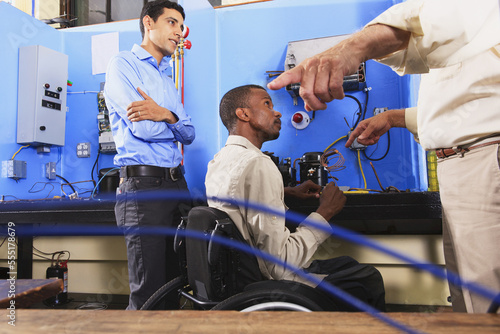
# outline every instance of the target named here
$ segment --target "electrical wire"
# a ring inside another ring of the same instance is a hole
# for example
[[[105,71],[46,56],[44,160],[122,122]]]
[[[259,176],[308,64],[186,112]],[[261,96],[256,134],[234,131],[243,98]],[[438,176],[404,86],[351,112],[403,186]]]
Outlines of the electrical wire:
[[[387,141],[388,141],[387,145],[387,149],[383,156],[382,156],[379,158],[374,158],[370,157],[372,156],[374,152],[372,152],[372,155],[368,156],[364,150],[363,152],[363,156],[364,154],[365,158],[371,161],[379,161],[385,158],[387,155],[389,151],[390,147],[390,133],[388,130],[387,135]]]
[[[56,182],[35,182],[32,187],[28,190],[28,193],[37,193],[43,191],[47,186],[48,185],[52,186],[52,188],[49,192],[45,197],[46,198],[48,198],[50,194],[55,188],[53,184],[54,183],[59,184]],[[44,184],[43,188],[39,190],[33,190],[33,188],[38,184]]]
[[[85,310],[105,310],[108,308],[107,304],[106,304],[102,302],[88,302],[77,307],[76,309]]]
[[[383,187],[376,171],[374,166],[372,162],[370,162],[370,164],[377,180],[379,185],[382,190],[382,192],[390,192],[390,190],[394,190],[398,192],[402,192],[399,189],[393,186],[390,186],[385,189]]]
[[[359,166],[363,179],[364,183],[364,189],[367,189],[367,184],[363,169],[362,167],[360,155],[360,150],[358,150],[357,154]]]
[[[70,259],[70,253],[68,250],[64,250],[53,252],[45,252],[40,250],[34,246],[32,246],[33,250],[33,255],[48,260],[53,260],[53,258],[56,254],[61,254],[61,256],[65,254],[66,252],[68,255],[68,257],[66,261],[69,261]],[[52,257],[52,258],[45,257],[45,255],[51,255]],[[35,253],[38,252],[39,254]]]
[[[75,187],[76,192],[80,195],[91,192],[94,187],[93,185],[92,188],[81,188],[76,186],[76,184],[83,183],[92,182],[93,184],[93,180],[84,180],[82,181],[78,181],[70,183],[76,187],[76,189]]]
[[[93,184],[94,188],[96,187],[96,183],[94,179],[94,170],[97,164],[98,164],[98,160],[100,156],[100,150],[98,150],[98,153],[95,161],[91,171],[91,177]],[[98,173],[98,169],[96,172],[97,177],[98,175],[99,177]]]
[[[339,141],[345,138],[347,138],[347,135],[343,136],[339,138],[329,145],[324,151],[324,152],[328,151],[331,147]]]
[[[24,148],[26,148],[30,146],[30,144],[22,146],[13,154],[13,155],[10,160],[14,160],[15,156]]]
[[[325,168],[329,175],[332,180],[339,181],[337,180],[339,179],[332,175],[332,172],[339,171],[344,169],[346,168],[345,164],[344,166],[345,160],[343,156],[338,150],[333,148],[324,152],[320,157],[320,163],[323,168]],[[337,158],[338,159],[334,162],[336,163],[330,164],[330,163],[333,158],[328,159],[330,158],[328,157],[333,157],[332,156]]]
[[[339,171],[345,169],[346,167],[344,164],[345,160],[342,154],[336,149],[331,149],[327,151],[326,151],[321,155],[320,160],[320,164],[324,167],[330,172],[331,171]],[[333,158],[328,159],[330,158],[328,157],[333,157],[332,156],[337,158],[337,159],[334,164],[330,164]]]
[[[363,117],[363,110],[360,100],[355,97],[351,95],[346,95],[344,96],[352,99],[357,103],[358,107],[358,111],[357,113],[358,117],[356,121],[353,125],[351,129],[351,130],[356,128],[356,127],[362,118]]]
[[[121,169],[117,167],[111,169],[103,175],[99,180],[94,188],[90,197],[91,198],[93,199],[94,197],[95,192],[97,189],[100,183],[107,175],[108,174],[113,171],[116,170]]]
[[[71,187],[70,188],[73,190],[73,193],[76,193],[76,190],[75,189],[70,182],[63,177],[57,174],[56,173],[56,177],[58,177],[67,183],[65,184]],[[61,184],[61,189],[62,187],[64,184]]]

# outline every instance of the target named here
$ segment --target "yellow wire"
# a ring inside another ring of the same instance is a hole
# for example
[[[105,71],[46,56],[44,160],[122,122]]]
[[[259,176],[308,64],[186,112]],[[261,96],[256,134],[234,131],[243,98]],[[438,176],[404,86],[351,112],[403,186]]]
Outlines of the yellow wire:
[[[21,146],[17,152],[15,153],[14,154],[11,158],[12,161],[15,157],[22,149],[30,146],[30,144],[27,144],[29,145]]]
[[[176,47],[175,54],[175,64],[176,68],[175,75],[175,83],[176,89],[178,89],[179,79],[179,63],[178,50]]]
[[[362,168],[360,156],[360,151],[359,149],[357,153],[358,156],[358,160],[361,173],[363,178],[364,184],[364,189],[367,189],[367,184],[365,176]]]
[[[347,135],[346,135],[344,136],[343,136],[339,138],[329,145],[324,151],[325,152],[329,149],[335,144],[342,139],[347,137]]]

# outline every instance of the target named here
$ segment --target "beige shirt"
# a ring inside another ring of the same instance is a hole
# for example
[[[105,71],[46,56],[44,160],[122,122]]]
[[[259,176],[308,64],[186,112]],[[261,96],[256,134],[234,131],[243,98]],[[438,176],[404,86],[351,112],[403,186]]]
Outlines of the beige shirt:
[[[417,109],[407,110],[406,121],[408,129],[418,135],[420,143],[426,150],[459,146],[474,143],[488,137],[500,135],[500,23],[499,2],[495,0],[410,0],[392,7],[373,20],[368,25],[379,23],[412,32],[408,48],[390,55],[378,61],[390,66],[400,75],[407,74],[423,73],[421,80]]]
[[[295,267],[303,268],[308,266],[313,255],[321,243],[328,237],[329,233],[310,227],[302,223],[293,234],[285,226],[285,220],[284,216],[287,208],[284,202],[284,188],[281,174],[272,160],[245,138],[240,136],[229,136],[225,147],[219,152],[209,164],[205,182],[209,206],[214,207],[226,212],[234,222],[245,239],[251,245],[280,259]],[[277,280],[285,279],[297,281],[315,286],[293,273],[272,262],[264,261],[259,258],[259,266],[264,277]],[[224,199],[238,200],[250,203],[257,203],[273,209],[278,213],[270,213],[245,206],[239,206],[228,204]],[[330,226],[320,214],[312,213],[308,218],[321,225],[330,228]]]

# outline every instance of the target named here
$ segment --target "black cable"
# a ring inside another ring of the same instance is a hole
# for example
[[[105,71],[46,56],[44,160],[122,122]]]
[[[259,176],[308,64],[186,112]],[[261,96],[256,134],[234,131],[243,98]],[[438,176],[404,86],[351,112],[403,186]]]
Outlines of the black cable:
[[[388,140],[387,138],[388,143],[387,145],[387,149],[385,153],[382,157],[378,158],[371,158],[371,154],[369,157],[366,153],[364,149],[362,152],[364,156],[365,156],[365,158],[371,161],[379,161],[385,158],[387,155],[389,151],[390,147],[390,134],[388,130],[387,135]]]
[[[353,124],[352,129],[355,129],[358,124],[360,121],[362,116],[363,110],[361,103],[357,98],[351,95],[346,95],[344,96],[352,99],[355,100],[358,105],[358,108],[359,112],[357,113],[358,117],[355,123]]]
[[[98,153],[96,159],[91,171],[91,177],[93,184],[94,188],[96,187],[96,183],[94,179],[94,170],[98,162],[98,161],[100,154],[100,150],[99,148]],[[98,174],[98,171],[97,172]]]
[[[364,120],[366,116],[367,109],[369,97],[369,90],[372,88],[368,89],[370,88],[365,88],[366,97],[365,102],[365,106],[362,118],[362,120]]]
[[[69,251],[68,250],[64,250],[52,252],[45,252],[40,250],[34,246],[32,246],[33,250],[38,252],[42,254],[37,254],[34,252],[32,252],[32,254],[41,258],[43,258],[48,260],[52,260],[51,258],[47,258],[41,255],[52,255],[53,256],[56,254],[60,254],[64,255],[66,252],[68,256],[67,261],[69,261],[71,256]]]
[[[70,186],[73,191],[73,193],[76,193],[76,190],[75,189],[70,182],[63,177],[59,175],[56,174],[56,177],[58,177],[62,179],[64,181]]]

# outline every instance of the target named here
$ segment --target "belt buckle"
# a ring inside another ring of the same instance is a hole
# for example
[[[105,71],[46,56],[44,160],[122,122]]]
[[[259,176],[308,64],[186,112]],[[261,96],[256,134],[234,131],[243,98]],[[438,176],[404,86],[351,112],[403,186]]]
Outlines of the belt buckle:
[[[173,167],[175,168],[170,168],[169,171],[170,177],[173,182],[175,182],[180,179],[176,177],[176,173],[178,169],[178,167]]]
[[[459,158],[463,158],[465,154],[466,153],[470,150],[467,148],[463,148],[459,146],[452,148],[455,153],[461,157]]]

